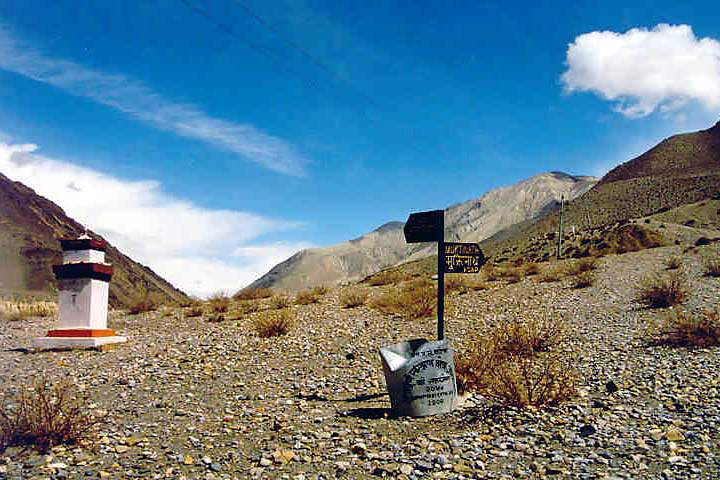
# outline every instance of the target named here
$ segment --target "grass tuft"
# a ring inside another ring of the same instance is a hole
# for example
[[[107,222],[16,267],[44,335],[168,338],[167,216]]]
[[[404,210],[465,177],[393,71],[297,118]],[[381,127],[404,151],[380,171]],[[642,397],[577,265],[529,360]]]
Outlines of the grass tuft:
[[[358,289],[344,290],[339,296],[339,301],[340,305],[344,308],[355,308],[364,305],[367,300],[368,293]]]
[[[46,452],[54,446],[62,444],[78,444],[91,439],[101,419],[91,416],[81,408],[82,403],[74,397],[70,384],[63,382],[50,386],[46,382],[36,381],[32,388],[26,388],[8,403],[4,403],[0,409],[0,452],[9,447],[30,447]]]
[[[648,330],[648,335],[651,345],[664,345],[682,347],[699,347],[703,348],[720,346],[720,310],[709,311],[699,315],[682,310],[669,312],[658,324],[651,326]]]
[[[645,279],[638,288],[636,296],[637,301],[649,308],[665,308],[680,304],[684,302],[688,294],[684,278],[679,272],[675,271],[667,275],[663,276],[656,274]]]
[[[272,297],[274,293],[271,289],[267,288],[244,288],[235,294],[233,298],[236,300],[246,301],[247,300],[255,300],[268,298]]]
[[[269,338],[281,336],[288,334],[295,322],[294,316],[288,308],[281,310],[272,310],[260,312],[253,318],[253,328],[257,336],[264,338]]]
[[[711,277],[720,278],[720,259],[714,258],[706,260],[704,267],[704,272],[705,276]]]
[[[479,340],[463,355],[458,356],[456,368],[459,380],[464,388],[475,391],[486,397],[506,405],[518,407],[541,407],[554,406],[573,397],[577,390],[578,377],[571,356],[563,352],[562,348],[569,337],[566,324],[560,319],[545,315],[525,320],[515,320],[498,324]]]
[[[436,287],[430,282],[426,280],[411,281],[399,288],[395,288],[383,294],[372,303],[372,307],[384,313],[398,315],[408,319],[414,319],[425,318],[433,315],[436,308]]]
[[[298,305],[308,305],[318,303],[320,299],[318,294],[313,290],[307,290],[300,292],[296,295],[295,302]]]

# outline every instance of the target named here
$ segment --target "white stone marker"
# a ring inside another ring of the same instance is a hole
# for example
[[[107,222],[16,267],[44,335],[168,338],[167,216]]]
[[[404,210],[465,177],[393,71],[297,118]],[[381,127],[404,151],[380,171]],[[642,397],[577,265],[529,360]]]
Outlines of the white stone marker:
[[[107,328],[109,284],[113,273],[113,267],[105,261],[106,242],[84,235],[77,239],[60,239],[63,251],[63,264],[53,266],[59,289],[59,316],[57,328],[49,331],[47,336],[33,339],[35,346],[48,349],[82,347],[96,347],[109,344],[126,342],[128,338],[116,335],[116,332]]]

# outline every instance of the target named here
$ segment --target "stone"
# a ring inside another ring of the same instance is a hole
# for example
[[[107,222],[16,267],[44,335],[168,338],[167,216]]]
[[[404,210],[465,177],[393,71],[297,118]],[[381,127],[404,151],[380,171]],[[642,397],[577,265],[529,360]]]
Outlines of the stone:
[[[588,437],[596,433],[596,428],[592,425],[588,424],[584,424],[579,430],[579,433],[581,437]]]
[[[665,437],[668,441],[677,442],[685,440],[685,437],[681,431],[675,428],[671,428],[665,433]]]
[[[606,388],[607,393],[610,394],[616,393],[619,389],[618,385],[613,381],[612,380],[607,382],[605,386]]]

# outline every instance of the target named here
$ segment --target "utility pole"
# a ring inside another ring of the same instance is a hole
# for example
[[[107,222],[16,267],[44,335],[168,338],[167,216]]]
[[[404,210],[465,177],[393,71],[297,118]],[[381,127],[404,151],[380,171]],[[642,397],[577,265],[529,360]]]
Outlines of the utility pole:
[[[437,244],[438,249],[437,262],[437,294],[438,298],[437,311],[438,322],[437,326],[438,332],[438,340],[444,340],[445,336],[444,331],[444,294],[445,284],[444,280],[445,270],[445,253],[444,230],[444,210],[443,214],[440,218],[441,225],[439,230],[443,233],[443,237]]]
[[[559,217],[558,235],[557,252],[557,259],[560,259],[561,255],[562,244],[563,236],[563,225],[564,203],[564,195],[561,195],[561,201]]]

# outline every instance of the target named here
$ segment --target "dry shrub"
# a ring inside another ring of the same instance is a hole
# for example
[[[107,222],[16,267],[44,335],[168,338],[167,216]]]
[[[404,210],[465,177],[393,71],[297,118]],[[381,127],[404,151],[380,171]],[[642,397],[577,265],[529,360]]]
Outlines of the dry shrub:
[[[451,275],[445,277],[444,288],[445,293],[448,294],[456,293],[460,294],[467,293],[469,290],[466,280],[462,277],[458,275]]]
[[[434,285],[426,281],[409,282],[401,288],[396,288],[383,294],[373,302],[372,307],[384,313],[398,315],[408,319],[416,319],[428,317],[434,314],[436,306],[436,289]]]
[[[533,262],[532,262],[522,265],[522,273],[526,276],[531,276],[536,275],[540,273],[540,268],[538,264]]]
[[[228,313],[230,306],[230,298],[224,293],[219,292],[215,294],[208,299],[208,306],[211,312],[216,313]]]
[[[269,302],[269,307],[272,309],[279,310],[287,308],[291,305],[291,299],[286,296],[278,295],[271,298]]]
[[[269,288],[244,288],[235,294],[233,298],[237,300],[255,300],[269,298],[273,296],[274,292]]]
[[[682,310],[671,312],[657,324],[652,326],[648,331],[651,344],[687,347],[711,347],[720,346],[720,310],[708,311],[703,314],[698,315]]]
[[[556,351],[568,336],[566,326],[561,320],[547,316],[532,320],[505,322],[497,326],[471,347],[465,355],[458,357],[456,370],[459,380],[465,389],[473,390],[486,397],[506,405],[521,407],[532,406],[536,407],[553,406],[575,395],[578,377],[571,357],[560,350]]]
[[[367,279],[367,283],[372,286],[379,286],[392,284],[396,284],[400,283],[409,279],[408,275],[396,270],[388,270],[386,271],[382,271],[374,275]]]
[[[553,282],[557,282],[561,280],[566,276],[566,272],[562,265],[555,265],[545,269],[538,277],[538,281],[548,283]]]
[[[585,258],[585,259],[568,262],[561,266],[559,266],[561,275],[564,276],[574,276],[583,274],[589,272],[591,272],[597,269],[597,260],[594,258]]]
[[[675,270],[679,269],[682,265],[682,259],[678,256],[672,256],[674,257],[669,257],[665,262],[665,266],[666,270]]]
[[[252,301],[242,301],[238,303],[237,307],[240,314],[245,315],[250,314],[256,312],[260,310],[260,306],[258,302]]]
[[[285,335],[290,331],[293,326],[295,320],[292,312],[288,309],[282,310],[274,310],[259,312],[253,319],[253,328],[255,332],[259,337],[266,338],[275,337]]]
[[[319,297],[324,295],[328,293],[329,290],[328,287],[322,286],[318,286],[311,289],[312,293]]]
[[[299,305],[308,305],[320,302],[319,301],[319,296],[311,290],[305,290],[297,294],[295,299],[295,303]]]
[[[573,284],[573,288],[578,289],[588,288],[594,284],[594,276],[593,272],[583,272],[575,277]]]
[[[474,291],[478,291],[485,290],[489,289],[491,287],[486,282],[480,279],[476,278],[468,278],[465,282],[465,286],[469,289]]]
[[[706,276],[713,277],[717,278],[720,277],[720,259],[708,259],[705,263],[704,268]]]
[[[560,317],[544,312],[525,318],[500,322],[493,331],[492,340],[501,353],[530,356],[536,353],[557,350],[570,338],[570,329],[566,322]]]
[[[684,278],[679,272],[676,271],[664,276],[656,274],[644,280],[638,289],[637,293],[636,300],[649,308],[665,308],[680,304],[684,302],[688,294]]]
[[[134,315],[154,311],[158,309],[162,302],[160,296],[157,294],[146,292],[137,296],[130,302],[128,310],[130,314]]]
[[[94,434],[100,419],[90,415],[81,408],[82,402],[73,397],[73,393],[69,384],[64,382],[50,386],[45,382],[38,380],[32,388],[23,390],[9,403],[4,403],[0,409],[0,452],[9,447],[33,447],[42,451],[47,451],[54,446],[61,444],[76,444],[89,440]]]
[[[203,309],[201,306],[197,305],[198,306],[192,306],[186,309],[185,313],[186,317],[190,317],[191,318],[195,317],[199,317],[203,315]]]
[[[368,293],[357,289],[343,291],[339,296],[339,301],[340,305],[344,308],[353,308],[358,307],[364,305],[368,297]]]
[[[500,269],[493,264],[488,263],[483,267],[482,272],[486,281],[496,281],[500,279]]]
[[[58,311],[57,304],[53,302],[41,301],[30,302],[26,301],[2,301],[0,304],[0,319],[11,321],[17,321],[35,317],[51,317],[56,316]]]

